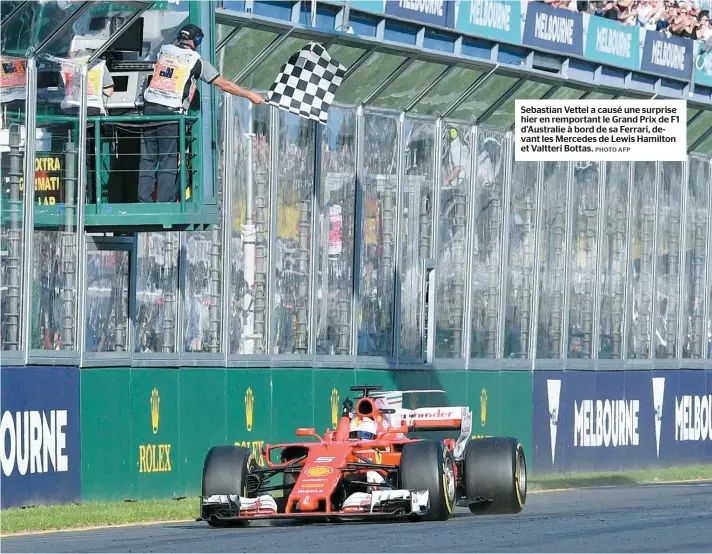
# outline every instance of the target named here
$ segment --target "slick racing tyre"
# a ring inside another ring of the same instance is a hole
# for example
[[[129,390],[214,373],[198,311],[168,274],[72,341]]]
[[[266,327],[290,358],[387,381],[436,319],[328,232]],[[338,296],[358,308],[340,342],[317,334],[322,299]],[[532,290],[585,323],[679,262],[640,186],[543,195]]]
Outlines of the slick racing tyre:
[[[465,451],[465,467],[464,471],[465,489],[470,511],[476,514],[515,514],[521,512],[525,505],[527,490],[527,468],[523,447],[516,438],[498,438],[494,437],[472,440]]]
[[[202,480],[202,496],[221,495],[235,495],[248,497],[247,484],[247,476],[256,464],[250,449],[236,446],[217,446],[210,449],[204,461]],[[211,517],[211,514],[201,513],[201,517],[207,520],[209,525],[215,527],[222,527],[232,525],[248,525],[249,521],[230,522]]]
[[[441,442],[433,440],[424,440],[416,442],[408,443],[402,449],[400,463],[400,476],[402,488],[409,490],[429,490],[430,506],[428,512],[422,516],[411,516],[413,520],[421,519],[426,521],[445,520],[449,519],[453,513],[456,500],[456,486],[454,474],[454,458]]]

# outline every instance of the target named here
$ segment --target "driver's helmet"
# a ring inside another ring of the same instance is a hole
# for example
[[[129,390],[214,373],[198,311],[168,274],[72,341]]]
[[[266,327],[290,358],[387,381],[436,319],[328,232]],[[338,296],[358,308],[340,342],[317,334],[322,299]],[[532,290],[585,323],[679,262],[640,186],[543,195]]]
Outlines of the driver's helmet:
[[[377,434],[377,428],[376,424],[371,418],[358,416],[350,421],[350,430],[349,437],[350,439],[365,440],[372,440],[376,438]]]

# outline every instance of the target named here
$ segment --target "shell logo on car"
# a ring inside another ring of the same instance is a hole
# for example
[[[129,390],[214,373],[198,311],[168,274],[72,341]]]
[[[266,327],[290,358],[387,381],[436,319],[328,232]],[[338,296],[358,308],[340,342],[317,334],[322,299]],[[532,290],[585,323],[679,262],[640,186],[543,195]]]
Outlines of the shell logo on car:
[[[321,477],[329,474],[333,472],[332,468],[324,466],[315,466],[305,470],[305,474],[311,477]]]

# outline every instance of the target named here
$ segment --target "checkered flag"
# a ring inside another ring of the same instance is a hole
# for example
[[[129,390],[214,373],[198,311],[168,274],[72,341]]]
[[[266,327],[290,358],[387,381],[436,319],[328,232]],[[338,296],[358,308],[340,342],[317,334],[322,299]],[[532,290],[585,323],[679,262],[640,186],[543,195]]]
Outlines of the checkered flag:
[[[332,59],[324,47],[317,43],[312,42],[293,54],[283,66],[274,83],[267,94],[267,103],[300,116],[326,124],[328,117],[328,110],[334,98],[336,90],[340,86],[346,71],[345,67],[337,61]]]

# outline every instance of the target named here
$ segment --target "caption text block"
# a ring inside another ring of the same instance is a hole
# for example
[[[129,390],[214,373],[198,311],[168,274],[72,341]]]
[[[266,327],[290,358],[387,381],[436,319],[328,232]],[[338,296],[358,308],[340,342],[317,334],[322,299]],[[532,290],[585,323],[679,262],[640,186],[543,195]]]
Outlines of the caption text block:
[[[587,100],[515,100],[515,161],[685,161],[687,155],[686,100]]]

